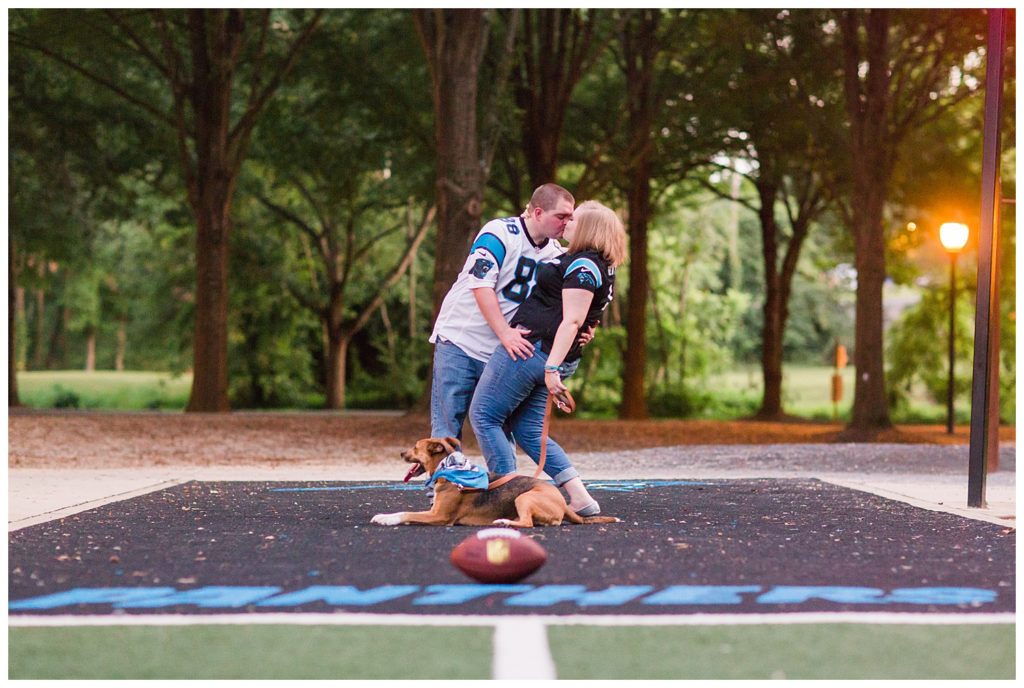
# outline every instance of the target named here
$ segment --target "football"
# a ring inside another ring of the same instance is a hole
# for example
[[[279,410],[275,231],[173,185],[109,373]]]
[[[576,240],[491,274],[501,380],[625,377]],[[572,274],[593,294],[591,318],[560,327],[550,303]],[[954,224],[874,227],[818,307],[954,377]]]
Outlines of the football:
[[[521,580],[533,573],[545,563],[547,556],[545,549],[531,538],[522,536],[520,532],[509,528],[488,528],[480,531],[466,538],[452,550],[450,558],[453,565],[467,576],[483,583],[511,583]]]

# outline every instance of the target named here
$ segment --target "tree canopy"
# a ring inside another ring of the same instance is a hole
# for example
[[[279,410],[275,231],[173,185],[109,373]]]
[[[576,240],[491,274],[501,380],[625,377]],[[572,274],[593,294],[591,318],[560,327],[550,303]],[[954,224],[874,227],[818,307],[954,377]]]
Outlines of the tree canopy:
[[[470,238],[488,218],[518,214],[535,186],[550,180],[619,210],[630,233],[630,255],[615,299],[573,382],[590,410],[624,416],[699,415],[716,404],[707,377],[742,365],[760,369],[760,393],[734,412],[778,419],[786,413],[784,365],[827,365],[837,342],[850,349],[858,370],[853,425],[882,428],[914,389],[937,397],[946,262],[936,239],[938,224],[955,218],[978,229],[985,10],[564,9],[488,10],[82,10],[18,9],[9,11],[9,401],[18,403],[15,370],[98,368],[191,371],[194,379],[189,411],[217,411],[245,407],[412,406],[429,387],[431,318],[463,262]],[[1002,320],[1004,385],[1015,382],[1013,216],[1003,220]],[[1007,58],[1004,197],[1015,189],[1013,30]],[[974,312],[970,280],[964,276],[957,309],[965,325]],[[887,295],[897,287],[912,296],[895,311]],[[958,350],[969,361],[971,330],[964,325]],[[1003,418],[1015,412],[1004,394]]]

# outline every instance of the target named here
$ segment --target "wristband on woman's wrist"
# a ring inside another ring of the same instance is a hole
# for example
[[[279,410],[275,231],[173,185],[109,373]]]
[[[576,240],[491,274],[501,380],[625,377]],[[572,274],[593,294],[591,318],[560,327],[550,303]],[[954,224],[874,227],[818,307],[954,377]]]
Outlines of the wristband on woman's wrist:
[[[545,365],[544,367],[544,371],[545,373],[550,372],[559,372],[559,366],[553,365]]]

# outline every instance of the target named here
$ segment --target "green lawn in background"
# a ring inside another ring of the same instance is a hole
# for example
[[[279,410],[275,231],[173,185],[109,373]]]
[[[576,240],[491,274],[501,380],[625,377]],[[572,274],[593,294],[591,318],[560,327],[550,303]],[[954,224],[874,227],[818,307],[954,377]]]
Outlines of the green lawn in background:
[[[168,373],[137,371],[116,372],[112,371],[32,371],[18,373],[19,396],[24,405],[36,408],[64,408],[142,410],[150,409],[181,410],[186,406],[191,386],[191,374],[174,376]],[[784,404],[787,413],[815,420],[832,420],[833,406],[830,400],[832,368],[824,366],[807,366],[789,365],[784,368]],[[761,376],[759,367],[747,365],[710,377],[705,388],[727,395],[759,399],[761,392]],[[894,417],[897,422],[945,422],[945,406],[919,394],[913,400],[909,418]],[[850,365],[841,372],[844,382],[844,396],[838,407],[840,421],[848,419],[853,398],[854,368]],[[969,422],[969,406],[961,402],[957,408],[958,422]]]
[[[835,371],[833,367],[797,365],[791,364],[783,367],[783,405],[787,414],[823,421],[833,419],[834,408],[831,398],[831,378]],[[759,400],[763,389],[760,366],[744,365],[735,367],[727,372],[709,376],[707,388],[727,393],[744,394]],[[891,408],[896,422],[919,423],[944,423],[946,416],[945,403],[932,400],[922,388],[911,393],[911,408],[905,412]],[[839,420],[849,420],[854,394],[855,370],[852,364],[839,371],[843,381],[843,399],[836,405]],[[969,403],[958,400],[955,409],[958,423],[967,423],[970,419]]]
[[[766,625],[749,626],[603,627],[549,626],[549,642],[560,679],[1012,679],[1015,675],[1015,627],[1011,624],[985,625],[882,625],[846,624]]]
[[[123,626],[101,627],[9,628],[8,653],[9,679],[488,679],[492,676],[493,632],[490,627],[421,627],[246,625],[198,625],[190,626]]]
[[[186,405],[190,391],[192,378],[190,374],[174,376],[168,373],[141,371],[94,371],[32,371],[18,373],[18,389],[20,400],[24,405],[37,408],[70,408],[140,410],[151,409],[182,410]]]

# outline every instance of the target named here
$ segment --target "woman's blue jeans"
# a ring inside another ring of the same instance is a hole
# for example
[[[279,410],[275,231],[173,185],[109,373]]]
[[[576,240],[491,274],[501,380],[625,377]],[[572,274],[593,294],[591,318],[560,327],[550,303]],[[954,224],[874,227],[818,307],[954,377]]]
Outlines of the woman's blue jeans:
[[[503,432],[503,425],[508,424],[518,444],[534,461],[539,463],[541,438],[548,393],[544,380],[544,367],[548,356],[541,350],[540,342],[535,342],[535,352],[530,358],[513,360],[503,347],[498,347],[485,367],[479,381],[470,406],[470,421],[490,471],[499,474],[513,473],[516,468],[515,457]],[[548,437],[544,472],[551,477],[556,485],[560,486],[579,475],[563,449]],[[562,366],[560,373],[563,379],[572,374],[578,365],[578,360]]]

